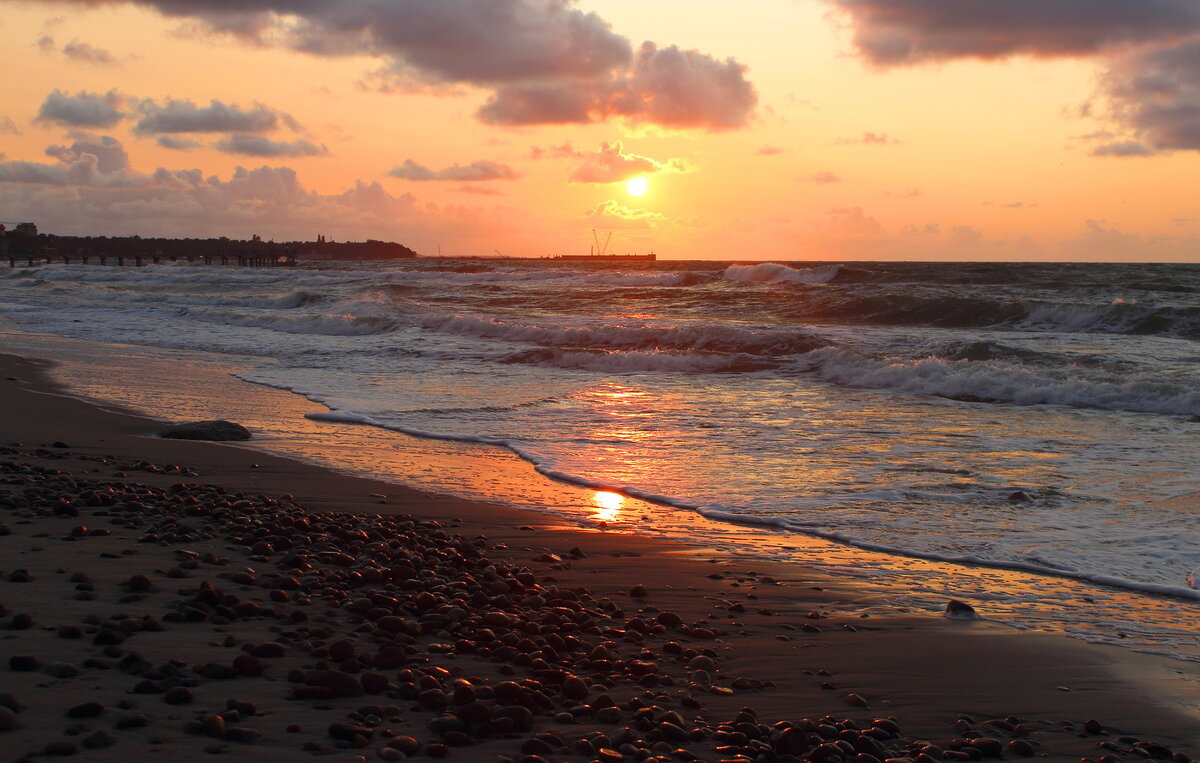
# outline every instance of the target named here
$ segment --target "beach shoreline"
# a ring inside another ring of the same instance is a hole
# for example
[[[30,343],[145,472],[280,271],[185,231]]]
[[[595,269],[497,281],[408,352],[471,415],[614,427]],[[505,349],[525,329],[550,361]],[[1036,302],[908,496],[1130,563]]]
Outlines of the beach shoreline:
[[[956,622],[924,613],[882,612],[849,583],[794,566],[741,559],[660,539],[569,526],[545,514],[421,492],[242,447],[158,439],[154,420],[97,407],[53,385],[42,362],[4,355],[0,360],[5,406],[0,442],[12,451],[6,458],[37,468],[61,470],[78,481],[120,480],[164,491],[181,482],[274,499],[289,494],[308,511],[350,517],[408,515],[466,539],[486,536],[487,558],[532,571],[541,585],[587,592],[621,609],[620,623],[606,610],[605,628],[628,635],[628,619],[651,622],[663,611],[678,614],[682,624],[640,637],[649,645],[670,639],[685,649],[711,649],[716,656],[707,677],[728,695],[696,683],[694,670],[661,654],[651,675],[671,677],[660,703],[690,701],[699,703],[659,709],[730,721],[747,705],[764,724],[834,715],[863,722],[894,715],[907,737],[948,745],[962,731],[959,716],[1032,719],[1026,734],[1036,753],[1063,759],[1107,754],[1095,745],[1128,733],[1194,756],[1199,738],[1200,677],[1193,666],[1049,636],[1014,633],[988,622]],[[173,567],[174,549],[141,538],[103,514],[88,520],[112,534],[63,542],[82,519],[32,511],[16,520],[12,505],[4,510],[11,534],[0,538],[6,553],[5,576],[24,568],[33,581],[6,584],[3,599],[9,615],[36,610],[41,628],[8,630],[8,657],[40,650],[42,663],[65,661],[84,642],[54,637],[43,629],[69,625],[59,619],[86,616],[77,601],[62,599],[65,574],[97,560],[76,553],[80,547],[101,546],[119,558],[126,549],[139,564],[125,567],[125,576]],[[344,722],[348,703],[287,700],[291,688],[278,670],[264,678],[238,677],[238,697],[254,696],[263,721],[253,745],[180,731],[196,713],[171,713],[157,696],[139,700],[159,712],[147,731],[114,731],[113,756],[140,734],[161,733],[163,750],[186,757],[217,743],[227,754],[288,757],[310,742],[349,757],[356,749],[382,756],[382,733],[363,748],[341,748],[325,732],[330,721]],[[84,684],[125,699],[133,679],[116,671],[83,669],[82,675],[46,681],[43,673],[13,673],[16,699],[28,707],[14,715],[23,727],[4,733],[28,753],[67,736],[64,704]],[[621,729],[637,715],[628,702],[648,689],[625,674],[608,689],[621,708],[618,723],[609,726],[589,715],[538,714],[525,736],[475,734],[469,746],[450,746],[450,756],[505,755],[519,759],[524,740],[551,729],[560,736]],[[176,624],[135,637],[197,665],[223,649],[228,660],[236,649],[210,646],[214,630],[241,643],[270,637],[265,616],[247,622]],[[442,743],[428,725],[438,712],[412,710],[410,698],[398,700],[395,727],[428,747]],[[225,574],[252,565],[264,578],[277,561],[214,537],[215,552],[230,559]],[[445,663],[448,676],[459,663],[422,635],[411,644],[423,665]],[[471,658],[469,670],[482,686],[510,680],[495,662]],[[297,639],[307,645],[357,633],[363,623],[326,613],[333,620],[326,638]],[[95,610],[120,609],[125,591],[96,586]],[[315,670],[323,643],[305,652],[289,643],[296,670]],[[703,759],[718,759],[710,737],[678,740]],[[111,469],[114,462],[177,466],[196,472]],[[158,580],[160,603],[152,595],[146,602],[166,607],[175,582]],[[282,731],[280,715],[295,717],[303,732]],[[265,598],[269,590],[247,585],[246,598]],[[1095,719],[1105,734],[1087,735],[1083,723]],[[384,695],[403,694],[393,674]],[[1013,737],[992,726],[986,729],[1007,744]],[[629,595],[639,584],[648,588],[646,597]]]

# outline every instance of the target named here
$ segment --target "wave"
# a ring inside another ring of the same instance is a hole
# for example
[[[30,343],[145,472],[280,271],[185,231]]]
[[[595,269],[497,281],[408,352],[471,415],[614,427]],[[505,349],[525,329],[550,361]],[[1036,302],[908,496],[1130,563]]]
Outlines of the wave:
[[[398,318],[389,316],[369,315],[356,315],[350,310],[338,313],[332,312],[321,314],[293,315],[288,313],[272,314],[259,314],[201,308],[180,308],[178,314],[210,323],[271,330],[289,334],[335,336],[360,336],[387,333],[395,330],[402,324]]]
[[[424,327],[435,331],[493,339],[524,342],[552,347],[589,348],[612,350],[683,350],[716,353],[742,353],[766,356],[777,356],[805,353],[829,343],[808,332],[789,329],[745,328],[723,324],[701,323],[658,327],[652,326],[550,327],[513,323],[471,316],[454,315],[428,319],[423,322]]]
[[[1200,415],[1200,393],[1193,384],[1145,377],[1132,377],[1098,374],[1091,377],[1081,374],[1051,375],[1049,371],[969,361],[950,361],[934,358],[911,360],[867,357],[846,349],[824,348],[805,355],[799,367],[823,380],[847,386],[894,390],[912,394],[936,396],[971,402],[1010,403],[1020,405],[1052,404],[1122,411],[1182,415]]]
[[[784,265],[772,263],[763,263],[752,265],[731,265],[725,269],[724,276],[727,280],[758,283],[771,282],[812,283],[828,283],[837,278],[842,266],[838,265],[831,265],[798,270]]]
[[[552,366],[552,367],[610,373],[662,372],[689,373],[745,373],[776,368],[777,364],[758,357],[743,354],[731,355],[723,354],[599,351],[575,351],[550,348],[540,348],[515,353],[504,358],[502,362]]]
[[[1200,339],[1200,308],[1117,299],[1100,304],[1004,298],[995,296],[930,293],[928,287],[901,293],[893,291],[862,293],[870,287],[857,286],[807,295],[788,305],[789,313],[798,320],[885,325],[917,325],[953,328],[1004,328],[1081,333],[1152,334]]]

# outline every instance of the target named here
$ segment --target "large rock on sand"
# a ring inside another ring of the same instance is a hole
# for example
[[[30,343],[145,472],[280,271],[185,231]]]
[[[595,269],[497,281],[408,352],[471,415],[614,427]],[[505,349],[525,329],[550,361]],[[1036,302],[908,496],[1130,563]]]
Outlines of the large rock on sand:
[[[224,420],[207,421],[189,422],[173,426],[159,432],[160,437],[175,439],[218,441],[248,440],[251,436],[250,430],[236,423]]]

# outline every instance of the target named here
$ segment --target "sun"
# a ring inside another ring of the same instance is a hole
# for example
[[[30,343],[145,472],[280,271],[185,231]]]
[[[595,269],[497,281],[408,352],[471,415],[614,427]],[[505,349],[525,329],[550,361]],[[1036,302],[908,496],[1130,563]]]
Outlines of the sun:
[[[649,184],[647,178],[638,176],[630,179],[626,182],[626,189],[628,194],[632,196],[639,197],[645,195],[648,190]]]

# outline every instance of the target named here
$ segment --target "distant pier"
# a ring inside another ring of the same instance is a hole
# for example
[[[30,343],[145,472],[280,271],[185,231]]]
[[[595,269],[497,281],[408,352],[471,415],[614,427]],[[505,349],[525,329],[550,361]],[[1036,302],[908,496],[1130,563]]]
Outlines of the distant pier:
[[[132,266],[136,267],[167,262],[183,262],[213,266],[254,267],[258,268],[291,267],[296,265],[295,257],[277,257],[246,255],[157,255],[68,254],[43,253],[18,256],[8,256],[9,268],[28,267],[52,263],[110,266]]]

